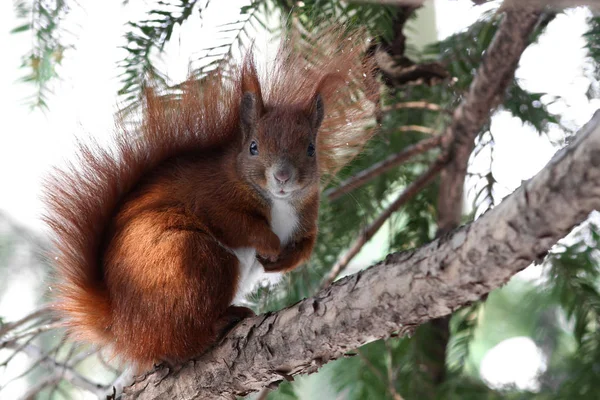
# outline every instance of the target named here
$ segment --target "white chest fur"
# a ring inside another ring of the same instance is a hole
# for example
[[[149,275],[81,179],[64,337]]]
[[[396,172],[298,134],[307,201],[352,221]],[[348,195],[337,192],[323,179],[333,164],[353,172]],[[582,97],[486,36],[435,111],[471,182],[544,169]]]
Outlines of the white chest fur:
[[[245,303],[245,297],[254,290],[258,283],[265,280],[275,283],[280,279],[281,274],[277,273],[265,273],[263,267],[256,259],[256,251],[252,248],[240,248],[232,250],[239,260],[240,273],[238,289],[232,304],[241,304]],[[284,200],[275,199],[272,204],[271,211],[271,229],[279,238],[283,247],[288,242],[298,227],[298,215],[294,207],[288,202]]]
[[[273,202],[271,210],[271,227],[273,231],[279,238],[282,245],[286,245],[296,229],[298,224],[298,215],[296,210],[288,201],[275,199]]]

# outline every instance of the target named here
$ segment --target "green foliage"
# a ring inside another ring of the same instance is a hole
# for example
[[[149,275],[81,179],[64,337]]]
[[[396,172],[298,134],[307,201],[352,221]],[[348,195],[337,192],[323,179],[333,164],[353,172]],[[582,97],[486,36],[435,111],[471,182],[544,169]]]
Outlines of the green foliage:
[[[156,1],[157,8],[150,10],[147,14],[147,18],[138,22],[128,22],[127,26],[129,29],[125,35],[128,44],[124,47],[127,52],[127,57],[121,62],[123,87],[119,91],[120,95],[124,96],[124,102],[129,103],[139,98],[144,84],[144,79],[150,78],[159,84],[166,85],[166,77],[153,64],[152,56],[154,56],[153,51],[162,52],[166,43],[170,40],[175,27],[184,23],[192,14],[198,0],[180,0],[175,4],[167,3],[163,1]],[[199,13],[201,17],[202,8],[199,6]]]
[[[367,2],[342,2],[335,0],[307,0],[302,2],[301,6],[290,7],[280,4],[288,2],[276,1],[276,5],[280,6],[284,15],[291,13],[298,16],[298,21],[306,31],[311,32],[320,28],[329,26],[333,22],[342,20],[347,24],[351,26],[359,26],[364,27],[375,37],[392,38],[392,27],[395,11],[394,7],[376,4],[371,4]]]
[[[561,383],[557,398],[568,398],[576,393],[583,398],[592,398],[600,389],[600,371],[597,366],[600,359],[600,295],[599,291],[600,279],[600,271],[598,264],[600,253],[600,228],[594,224],[590,224],[575,235],[573,244],[559,246],[549,258],[550,267],[547,286],[548,293],[559,305],[566,318],[566,328],[572,333],[575,344],[575,350],[563,356],[562,360],[551,360],[551,367],[545,374],[545,380],[556,386],[557,381]]]
[[[600,60],[600,17],[591,17],[588,21],[589,30],[583,35],[586,40],[588,53],[591,58],[596,61]],[[597,75],[599,73],[596,69]]]
[[[10,31],[14,34],[22,34],[29,33],[32,37],[32,47],[22,56],[21,68],[27,72],[20,80],[33,85],[36,89],[31,99],[27,101],[34,107],[47,108],[47,96],[51,92],[50,85],[52,81],[58,77],[57,69],[61,65],[65,51],[73,46],[64,43],[64,31],[61,25],[69,10],[66,0],[35,0],[30,4],[25,0],[15,0],[15,11],[20,24]]]
[[[450,36],[443,40],[426,48],[424,52],[424,57],[433,58],[442,61],[450,74],[455,80],[454,88],[464,91],[469,87],[477,69],[481,62],[484,52],[489,46],[498,28],[501,19],[495,14],[495,10],[491,10],[486,13],[477,21],[463,31]]]
[[[450,328],[451,338],[448,344],[446,360],[449,373],[455,375],[459,374],[464,370],[469,359],[470,351],[470,346],[474,339],[474,336],[478,326],[479,320],[479,315],[483,307],[483,303],[479,302],[464,308],[455,313],[452,319]]]
[[[586,47],[591,65],[591,70],[588,74],[591,81],[587,94],[590,99],[598,98],[600,95],[600,17],[594,16],[589,18],[588,23],[589,30],[584,34],[584,38],[586,41]]]
[[[205,10],[210,6],[216,7],[223,4],[207,0],[180,0],[175,4],[157,1],[155,7],[147,12],[148,18],[140,21],[127,23],[129,30],[126,34],[127,45],[125,47],[128,53],[127,57],[120,63],[123,86],[119,92],[126,104],[125,112],[138,106],[142,90],[147,80],[151,80],[153,84],[161,88],[167,96],[178,92],[179,84],[170,85],[167,78],[155,65],[157,55],[163,52],[166,44],[172,38],[173,28],[186,22],[196,9],[201,20]],[[237,18],[218,27],[217,37],[210,46],[199,50],[199,65],[190,71],[190,76],[200,81],[214,70],[219,69],[221,73],[226,73],[235,50],[239,50],[251,44],[253,33],[260,29],[267,29],[266,20],[273,12],[270,2],[264,0],[251,0],[248,5],[241,7]]]
[[[450,74],[455,80],[453,89],[460,92],[467,90],[471,83],[477,69],[483,59],[484,52],[489,46],[496,32],[501,21],[494,10],[490,10],[479,20],[462,32],[453,35],[425,49],[424,56],[429,58],[434,57],[445,64]],[[536,128],[541,133],[546,133],[550,123],[559,124],[558,118],[549,112],[547,106],[558,99],[542,100],[546,93],[530,93],[521,87],[517,80],[513,80],[505,95],[503,107],[513,115]],[[547,25],[556,15],[550,14],[543,18],[533,36],[533,40],[537,40]]]
[[[549,124],[559,124],[558,117],[550,113],[547,108],[551,103],[547,101],[543,102],[541,98],[547,94],[543,93],[529,93],[520,86],[518,81],[514,80],[507,92],[503,107],[514,116],[518,118],[524,123],[531,124],[540,134],[548,131]]]

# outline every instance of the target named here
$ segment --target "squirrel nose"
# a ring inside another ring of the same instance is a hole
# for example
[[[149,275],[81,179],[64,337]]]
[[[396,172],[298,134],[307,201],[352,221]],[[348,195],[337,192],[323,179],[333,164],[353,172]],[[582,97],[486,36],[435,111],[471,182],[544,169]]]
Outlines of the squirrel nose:
[[[289,169],[278,169],[274,174],[274,176],[277,182],[281,184],[285,184],[290,178],[291,177],[291,173]]]

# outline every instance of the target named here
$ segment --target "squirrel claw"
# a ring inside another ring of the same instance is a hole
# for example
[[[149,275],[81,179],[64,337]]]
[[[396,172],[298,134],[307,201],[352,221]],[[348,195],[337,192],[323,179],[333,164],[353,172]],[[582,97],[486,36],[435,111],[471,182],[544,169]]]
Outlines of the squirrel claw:
[[[258,254],[257,257],[258,261],[262,263],[262,264],[269,263],[273,263],[277,261],[278,260],[278,256],[270,255],[272,256],[264,256],[260,254]]]

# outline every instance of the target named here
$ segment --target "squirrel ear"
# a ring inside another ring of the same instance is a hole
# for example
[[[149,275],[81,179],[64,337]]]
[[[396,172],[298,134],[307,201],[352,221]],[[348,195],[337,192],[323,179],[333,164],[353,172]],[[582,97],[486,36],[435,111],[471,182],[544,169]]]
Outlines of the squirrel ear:
[[[263,114],[263,108],[262,99],[252,92],[243,92],[240,108],[240,120],[242,131],[245,137],[248,137],[255,129],[259,119]]]
[[[312,128],[316,131],[318,130],[323,120],[324,116],[324,106],[322,96],[317,92],[312,99],[307,113],[309,116]]]
[[[242,73],[241,90],[242,88],[242,97],[240,105],[240,121],[243,133],[246,137],[254,130],[259,119],[264,113],[264,107],[260,85],[251,52],[245,60]]]

